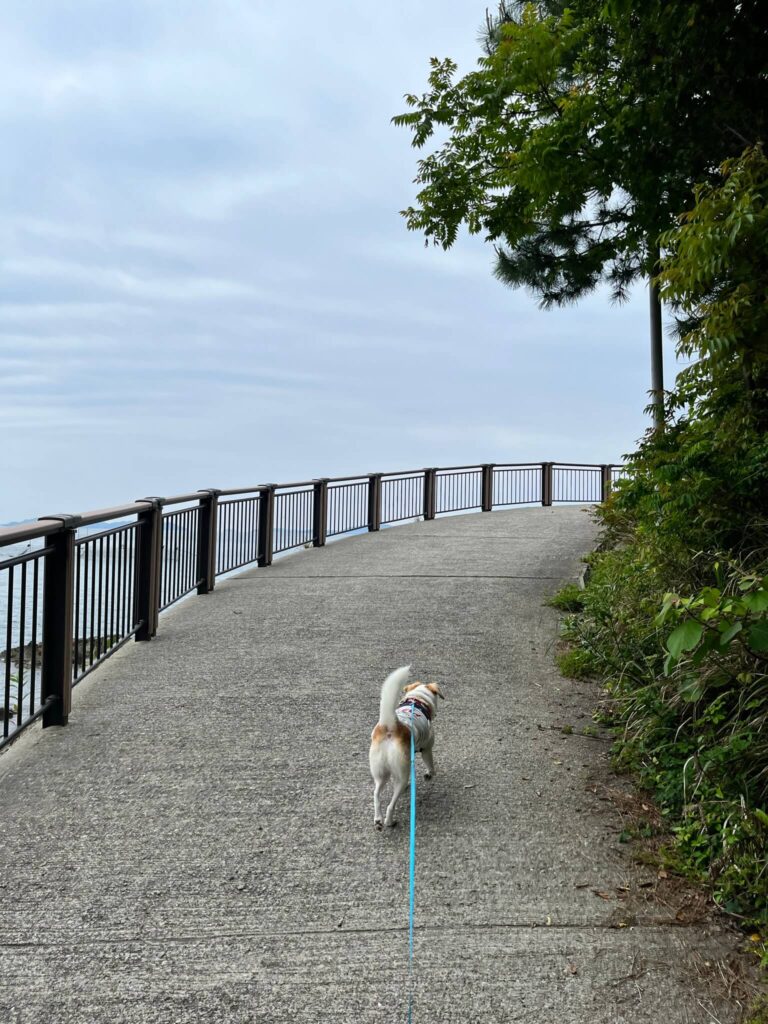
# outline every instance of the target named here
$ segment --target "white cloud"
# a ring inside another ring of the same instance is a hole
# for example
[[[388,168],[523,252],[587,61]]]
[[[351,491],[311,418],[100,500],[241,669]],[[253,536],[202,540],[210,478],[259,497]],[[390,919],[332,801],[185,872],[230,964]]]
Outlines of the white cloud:
[[[59,507],[97,507],[136,495],[252,481],[484,458],[615,457],[642,431],[647,372],[644,294],[626,309],[612,309],[602,295],[569,310],[541,314],[530,295],[504,290],[491,276],[493,252],[479,240],[461,237],[452,251],[425,249],[397,212],[412,200],[416,159],[407,132],[391,127],[390,117],[403,109],[403,93],[425,88],[429,56],[454,56],[467,71],[477,56],[476,34],[484,13],[461,0],[393,1],[352,10],[346,0],[285,5],[223,0],[214,5],[175,0],[6,2],[0,47],[0,122],[3,128],[4,173],[0,182],[0,373],[4,378],[0,472],[19,482],[0,496],[0,521]],[[75,448],[100,472],[71,473]]]

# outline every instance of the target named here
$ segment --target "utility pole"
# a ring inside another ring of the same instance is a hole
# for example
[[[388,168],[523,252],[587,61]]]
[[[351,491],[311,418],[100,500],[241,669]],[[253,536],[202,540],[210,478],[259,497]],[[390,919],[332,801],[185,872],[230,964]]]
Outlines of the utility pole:
[[[660,254],[658,243],[653,247],[654,259],[649,279],[651,354],[651,401],[653,409],[654,430],[662,429],[664,422],[663,350],[662,345],[662,318],[661,303],[657,287],[654,282],[654,275],[658,273]]]

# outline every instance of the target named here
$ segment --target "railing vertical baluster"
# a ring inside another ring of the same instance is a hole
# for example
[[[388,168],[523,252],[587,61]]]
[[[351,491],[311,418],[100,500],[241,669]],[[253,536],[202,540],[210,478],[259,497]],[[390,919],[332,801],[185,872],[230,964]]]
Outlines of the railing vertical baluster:
[[[227,528],[229,532],[229,539],[228,543],[229,553],[227,565],[232,566],[238,565],[244,558],[243,545],[248,534],[246,520],[247,507],[242,499],[238,498],[235,502],[228,507]]]
[[[122,611],[124,607],[123,590],[124,581],[123,550],[126,535],[123,529],[116,536],[116,571],[114,617],[114,626],[113,631],[115,635],[121,638],[124,636],[123,629]]]
[[[482,511],[487,512],[492,511],[493,505],[493,464],[482,464],[481,505]]]
[[[218,520],[218,498],[221,490],[211,488],[200,491],[201,496],[199,502],[197,548],[197,595],[211,593],[215,587],[217,530]]]
[[[549,462],[544,462],[541,467],[542,471],[541,488],[541,501],[543,506],[552,506],[552,490],[553,468],[553,463]]]
[[[141,499],[150,503],[150,507],[138,515],[136,563],[136,600],[137,618],[141,624],[136,633],[136,641],[148,641],[156,635],[161,598],[161,586],[163,525],[162,507],[163,499],[156,497]]]
[[[259,489],[258,543],[257,548],[257,564],[261,567],[271,565],[273,557],[273,528],[275,493],[275,484],[269,484]]]
[[[120,538],[120,534],[112,534],[110,539],[111,543],[111,550],[109,562],[110,574],[109,596],[110,600],[109,613],[109,619],[107,629],[107,649],[113,645],[116,636],[115,621],[115,606],[116,596],[117,564],[118,543]]]
[[[73,611],[74,627],[74,676],[77,677],[79,666],[80,634],[80,629],[81,575],[82,549],[77,546],[74,554],[75,566],[74,595],[74,607]]]
[[[166,550],[165,558],[166,564],[161,571],[163,580],[167,579],[165,569],[169,562],[172,566],[172,570],[167,573],[168,584],[163,595],[161,607],[169,604],[180,591],[182,564],[180,537],[183,525],[184,513],[178,514],[171,513],[164,517],[166,528],[165,538]]]
[[[424,469],[423,517],[425,521],[435,519],[435,513],[436,469],[432,468]]]
[[[14,585],[14,568],[12,565],[8,571],[7,593],[5,657],[4,676],[4,696],[2,706],[4,710],[3,719],[3,738],[7,737],[9,733],[11,714],[11,661],[10,652],[13,642],[13,607]]]
[[[228,507],[227,530],[227,548],[228,564],[232,565],[236,563],[236,559],[237,545],[236,541],[237,533],[237,525],[238,505],[235,503]]]
[[[50,537],[49,544],[53,549],[45,558],[42,637],[43,652],[41,682],[41,703],[54,699],[42,714],[43,728],[55,725],[66,725],[71,708],[73,652],[73,616],[75,535],[81,516],[53,515],[40,518],[61,522],[61,529]]]
[[[126,635],[126,630],[133,627],[133,622],[128,623],[126,610],[127,604],[127,577],[129,561],[129,553],[128,548],[129,540],[133,535],[133,530],[129,528],[122,532],[120,546],[120,578],[118,586],[118,630],[121,637]]]
[[[95,619],[95,613],[97,596],[97,563],[96,544],[94,540],[88,540],[86,537],[84,546],[90,550],[91,554],[91,602],[89,615],[90,619],[90,626],[86,620],[86,628],[89,628],[88,650],[89,664],[93,663],[94,643],[94,638],[96,634]]]
[[[368,530],[371,532],[379,531],[381,526],[382,506],[382,474],[378,473],[368,474]]]
[[[25,637],[27,590],[27,562],[23,562],[20,567],[21,573],[21,587],[19,609],[19,650],[17,692],[17,728],[21,726],[23,715],[24,679],[25,655]]]
[[[104,551],[104,538],[99,536],[98,543],[98,556],[99,560],[98,583],[98,603],[96,613],[97,643],[96,642],[97,659],[101,657],[102,651],[102,634],[104,631],[103,623],[104,619],[104,570],[105,566]]]
[[[258,540],[258,498],[254,499],[249,499],[249,503],[251,518],[249,528],[250,545],[247,550],[251,560],[255,561],[257,556]]]
[[[325,546],[327,535],[328,482],[327,477],[313,481],[312,529],[312,542],[314,547]]]
[[[82,635],[81,662],[83,671],[85,671],[86,665],[86,639],[88,636],[88,615],[89,585],[90,547],[87,542],[79,546],[83,560],[83,594]]]
[[[32,617],[31,622],[32,629],[31,640],[30,685],[30,713],[34,712],[35,706],[37,660],[37,629],[38,607],[39,565],[39,559],[35,558],[34,562],[33,577]]]

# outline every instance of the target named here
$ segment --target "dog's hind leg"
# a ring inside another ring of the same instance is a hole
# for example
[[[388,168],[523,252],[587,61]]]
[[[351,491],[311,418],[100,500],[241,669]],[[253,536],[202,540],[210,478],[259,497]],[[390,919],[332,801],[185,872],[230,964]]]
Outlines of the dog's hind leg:
[[[422,758],[425,768],[425,778],[429,780],[432,778],[435,773],[434,762],[432,752],[432,746],[431,744],[422,748],[421,753]]]
[[[408,786],[408,776],[403,779],[394,779],[394,790],[392,798],[387,808],[384,822],[386,826],[393,827],[396,823],[393,819],[393,815],[396,803],[399,798]]]
[[[378,778],[374,780],[374,827],[380,830],[382,827],[382,819],[380,805],[380,796],[384,783],[382,779]]]

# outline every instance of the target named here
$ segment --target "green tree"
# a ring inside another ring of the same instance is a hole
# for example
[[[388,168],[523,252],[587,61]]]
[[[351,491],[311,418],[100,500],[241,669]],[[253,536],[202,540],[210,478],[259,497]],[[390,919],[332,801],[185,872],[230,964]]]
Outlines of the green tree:
[[[616,502],[651,536],[662,536],[665,549],[683,549],[683,562],[695,551],[720,550],[742,558],[768,558],[768,339],[768,162],[759,146],[722,165],[720,184],[697,186],[695,204],[661,240],[666,251],[658,281],[662,296],[680,312],[677,353],[691,363],[682,370],[667,400],[668,428],[663,435],[645,439],[633,457],[635,479],[624,487]]]
[[[418,204],[403,211],[409,228],[423,232],[428,241],[450,248],[462,224],[496,244],[496,275],[506,284],[528,286],[547,306],[575,301],[605,279],[619,301],[638,275],[652,276],[657,266],[659,238],[691,202],[694,183],[713,179],[720,162],[763,136],[768,112],[768,81],[764,70],[768,36],[757,2],[650,0],[640,6],[625,0],[551,0],[537,4],[503,2],[485,32],[486,53],[475,71],[457,80],[453,61],[432,59],[427,93],[405,96],[410,110],[393,120],[412,129],[414,146],[420,148],[445,129],[448,137],[417,164]]]

